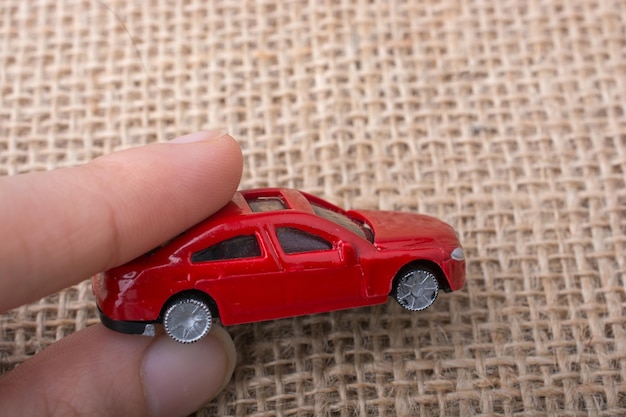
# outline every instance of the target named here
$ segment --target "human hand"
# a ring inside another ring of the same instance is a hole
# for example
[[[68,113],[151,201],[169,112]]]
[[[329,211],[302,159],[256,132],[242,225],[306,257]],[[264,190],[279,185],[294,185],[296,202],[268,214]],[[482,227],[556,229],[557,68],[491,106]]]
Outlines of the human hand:
[[[110,154],[79,167],[0,178],[0,313],[79,282],[96,273],[131,260],[215,212],[230,200],[238,185],[241,176],[242,158],[239,147],[231,137],[218,130],[187,135],[165,144],[155,144]],[[184,416],[196,410],[213,397],[226,385],[233,372],[236,354],[231,338],[222,328],[215,326],[207,337],[192,345],[179,344],[163,334],[154,338],[118,334],[97,324],[62,339],[0,378],[0,408],[5,416],[101,416]]]

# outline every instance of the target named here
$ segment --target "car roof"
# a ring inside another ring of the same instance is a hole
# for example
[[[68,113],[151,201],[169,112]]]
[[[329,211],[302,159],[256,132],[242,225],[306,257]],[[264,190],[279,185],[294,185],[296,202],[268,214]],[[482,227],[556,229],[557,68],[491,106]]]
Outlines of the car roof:
[[[294,189],[282,188],[264,188],[258,189],[243,190],[236,193],[234,200],[238,206],[249,209],[252,212],[257,212],[254,208],[253,203],[261,201],[276,201],[282,203],[282,208],[278,209],[264,210],[257,210],[260,211],[268,211],[295,210],[309,212],[313,212],[310,201],[319,200],[315,197]],[[324,205],[329,204],[321,200]]]
[[[257,189],[243,190],[236,192],[231,201],[214,215],[201,222],[202,228],[212,227],[217,224],[235,220],[240,218],[261,216],[268,215],[272,212],[301,212],[315,214],[311,204],[316,204],[337,212],[345,213],[345,211],[315,196],[294,189],[284,188],[261,188]]]
[[[257,189],[243,190],[236,192],[231,200],[217,212],[198,223],[163,245],[169,247],[164,253],[179,250],[191,243],[195,238],[213,230],[227,230],[240,227],[245,224],[252,226],[254,218],[267,218],[282,213],[284,217],[288,212],[292,214],[305,213],[315,215],[309,199],[312,203],[341,212],[342,210],[319,198],[294,189],[282,188],[263,188]],[[281,201],[284,207],[279,210],[253,211],[249,202],[256,200],[268,200],[277,199]]]

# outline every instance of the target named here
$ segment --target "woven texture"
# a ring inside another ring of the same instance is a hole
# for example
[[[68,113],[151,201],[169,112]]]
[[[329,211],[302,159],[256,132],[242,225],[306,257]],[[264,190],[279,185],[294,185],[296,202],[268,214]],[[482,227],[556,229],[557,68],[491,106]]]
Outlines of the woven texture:
[[[234,377],[224,392],[197,415],[236,416],[555,416],[625,416],[626,408],[626,6],[622,0],[553,0],[291,1],[31,1],[8,0],[0,3],[0,174],[7,175],[79,164],[115,150],[163,140],[196,130],[225,126],[241,143],[246,163],[242,187],[287,186],[309,191],[345,207],[392,209],[428,213],[448,221],[459,231],[469,260],[467,285],[460,293],[445,294],[426,312],[409,314],[392,301],[380,306],[229,328],[240,354]],[[88,282],[0,316],[0,365],[5,372],[61,337],[98,321]]]

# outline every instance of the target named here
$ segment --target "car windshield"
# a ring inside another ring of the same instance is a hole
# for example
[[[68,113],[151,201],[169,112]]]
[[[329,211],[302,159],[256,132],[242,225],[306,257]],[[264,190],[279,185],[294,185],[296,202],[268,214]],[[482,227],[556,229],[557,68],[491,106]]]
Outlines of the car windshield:
[[[311,206],[317,215],[338,225],[373,243],[373,233],[368,224],[359,222],[343,214],[317,204],[311,201]]]

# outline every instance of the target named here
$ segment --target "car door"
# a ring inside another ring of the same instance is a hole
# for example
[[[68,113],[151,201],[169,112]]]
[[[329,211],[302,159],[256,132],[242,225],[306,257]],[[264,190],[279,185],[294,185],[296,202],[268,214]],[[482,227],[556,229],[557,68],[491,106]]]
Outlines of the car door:
[[[263,236],[266,232],[260,228],[250,227],[218,234],[221,237],[210,239],[196,246],[189,256],[196,288],[210,295],[217,303],[221,319],[226,324],[233,324],[265,320],[281,299],[268,283],[280,269],[273,251],[267,248],[267,238]]]
[[[285,315],[308,314],[345,308],[358,305],[363,293],[363,283],[361,270],[354,247],[348,242],[342,240],[324,230],[320,230],[305,224],[291,223],[277,223],[271,229],[269,235],[278,255],[278,262],[282,270],[280,273],[281,291],[283,295]]]

